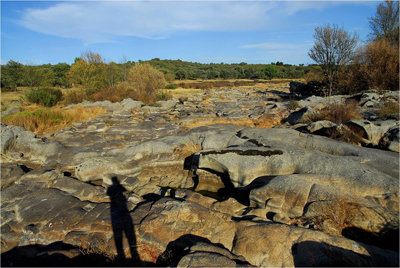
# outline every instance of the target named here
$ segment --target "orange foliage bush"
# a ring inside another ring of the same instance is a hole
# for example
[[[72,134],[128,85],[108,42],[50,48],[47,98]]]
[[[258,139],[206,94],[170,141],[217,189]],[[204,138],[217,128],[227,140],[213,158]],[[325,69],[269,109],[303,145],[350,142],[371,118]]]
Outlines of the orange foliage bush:
[[[395,46],[391,46],[387,41],[383,39],[383,40],[374,41],[368,44],[365,50],[365,55],[366,63],[368,67],[368,72],[372,85],[380,89],[391,90],[399,90],[399,48]]]

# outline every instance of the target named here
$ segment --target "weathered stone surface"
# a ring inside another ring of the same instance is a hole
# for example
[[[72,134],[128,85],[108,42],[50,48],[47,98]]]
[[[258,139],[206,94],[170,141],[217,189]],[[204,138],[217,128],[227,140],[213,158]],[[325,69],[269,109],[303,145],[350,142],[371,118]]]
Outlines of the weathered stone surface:
[[[300,100],[297,102],[299,106],[299,107],[303,108],[306,107],[310,107],[314,109],[321,109],[332,104],[333,103],[337,104],[341,104],[345,102],[346,98],[345,96],[340,95],[337,95],[333,96],[325,97],[315,96],[311,96],[304,99]]]
[[[2,163],[1,166],[1,190],[2,190],[8,187],[21,177],[27,172],[29,172],[29,169],[24,166],[17,165],[12,163]]]
[[[156,102],[156,105],[162,107],[160,108],[169,109],[173,109],[177,103],[177,101],[175,100],[168,100],[166,101],[160,101]]]
[[[12,107],[6,110],[1,112],[1,114],[2,116],[7,115],[9,115],[20,112],[21,110],[21,109],[16,107]]]
[[[62,256],[78,260],[80,252],[95,253],[106,258],[118,256],[124,265],[193,266],[292,266],[332,265],[359,266],[398,265],[398,256],[390,250],[399,250],[397,237],[399,214],[399,165],[397,153],[355,146],[319,136],[306,134],[280,126],[268,129],[245,128],[251,120],[268,119],[270,114],[283,119],[288,113],[286,103],[274,103],[289,98],[289,93],[270,90],[249,90],[225,88],[193,94],[182,102],[174,100],[143,108],[142,103],[127,99],[119,103],[101,102],[79,104],[103,106],[109,112],[96,119],[76,124],[39,140],[33,133],[17,127],[2,125],[2,170],[1,223],[2,263],[5,256],[8,264],[17,258],[27,260],[21,265],[37,261],[39,256],[49,255],[53,244],[65,245],[58,250]],[[387,130],[380,142],[380,148],[392,148],[398,140],[398,125]],[[333,98],[310,97],[310,106],[317,107],[328,104]],[[316,133],[332,124],[328,122],[318,122],[313,125],[302,125]],[[223,115],[217,119],[224,124],[209,125],[218,111]],[[225,120],[242,123],[236,125],[226,124]],[[345,96],[335,96],[339,103]],[[118,242],[122,235],[124,242]]]
[[[378,145],[381,139],[389,129],[399,124],[397,122],[393,120],[389,120],[377,122],[371,122],[367,120],[363,120],[361,119],[359,120],[349,120],[351,121],[345,123],[347,127],[348,127],[357,133],[363,133],[362,137],[364,138],[372,144],[374,145]]]
[[[122,107],[123,107],[122,111],[126,112],[130,112],[133,110],[131,109],[136,109],[141,107],[144,106],[143,102],[139,101],[135,101],[129,98],[122,100],[121,102]]]
[[[341,237],[330,236],[321,232],[283,225],[271,224],[272,225],[260,224],[259,225],[249,226],[239,230],[236,235],[232,252],[238,255],[245,256],[246,260],[252,264],[258,266],[271,267],[304,266],[391,266],[398,264],[398,257],[396,252],[386,251],[373,247],[364,245]]]
[[[324,129],[329,129],[333,128],[337,126],[336,124],[330,121],[326,120],[322,120],[322,121],[313,122],[307,126],[307,130],[311,133],[312,133],[323,130]]]
[[[302,108],[301,109],[291,113],[285,120],[285,121],[291,123],[289,124],[294,125],[298,123],[303,123],[309,121],[309,119],[308,117],[313,115],[315,112],[312,108],[306,107]]]
[[[379,142],[379,146],[382,148],[390,150],[390,151],[399,152],[400,148],[399,147],[399,127],[398,125],[389,129],[384,135]]]
[[[62,147],[56,142],[49,142],[45,139],[38,139],[33,132],[27,131],[20,127],[11,126],[7,126],[4,124],[2,124],[1,131],[1,143],[2,155],[7,158],[14,161],[27,161],[31,163],[31,165],[39,165],[50,164],[58,154],[62,151]]]

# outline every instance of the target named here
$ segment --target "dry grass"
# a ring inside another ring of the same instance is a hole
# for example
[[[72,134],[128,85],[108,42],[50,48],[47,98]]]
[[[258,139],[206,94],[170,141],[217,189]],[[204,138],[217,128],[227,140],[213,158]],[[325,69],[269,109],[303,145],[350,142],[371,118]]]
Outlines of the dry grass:
[[[348,227],[353,226],[353,222],[359,210],[358,206],[348,200],[342,199],[337,199],[330,201],[326,201],[326,206],[324,206],[323,214],[321,215],[310,217],[301,216],[299,217],[292,217],[289,223],[291,225],[297,225],[304,226],[307,224],[312,223],[314,229],[322,230],[333,235],[342,235],[342,230]]]
[[[41,109],[20,112],[15,114],[4,116],[2,118],[2,122],[8,125],[14,125],[23,127],[28,130],[32,131],[39,136],[48,133],[57,131],[67,126],[71,126],[73,122],[84,122],[97,117],[107,111],[100,107],[92,107],[86,108],[79,106],[77,106],[67,110],[59,108]]]
[[[333,103],[329,104],[324,108],[319,111],[312,116],[308,117],[310,121],[314,122],[322,120],[328,120],[333,122],[339,124],[355,119],[361,119],[362,115],[358,109],[358,104],[354,101],[350,101],[343,104]]]
[[[22,96],[23,98],[25,90],[23,89],[18,89],[17,91],[9,92],[1,92],[1,100],[2,104],[6,105],[14,101],[19,101]]]
[[[344,142],[356,145],[360,145],[367,140],[364,139],[366,139],[365,134],[361,129],[351,129],[347,126],[342,127],[340,134],[338,131],[334,130],[330,131],[328,129],[328,136],[333,139]]]
[[[140,92],[140,94],[147,95],[151,96],[156,94],[158,90],[164,88],[166,82],[163,73],[157,70],[147,63],[136,63],[135,66],[130,69],[128,76],[128,82],[135,88],[137,92]]]
[[[81,103],[83,100],[87,100],[89,99],[88,96],[84,90],[79,90],[74,89],[76,90],[70,90],[64,93],[64,96],[62,102],[65,105]]]
[[[204,98],[202,102],[199,103],[202,105],[208,105],[213,104],[208,98]]]
[[[175,98],[184,97],[194,95],[192,94],[197,94],[202,92],[202,90],[200,89],[192,89],[176,88],[178,89],[168,90],[168,92]]]
[[[207,126],[215,124],[230,124],[247,127],[262,128],[269,128],[280,124],[281,121],[284,116],[283,114],[274,115],[272,114],[266,114],[259,118],[250,119],[248,118],[231,119],[227,118],[223,118],[219,117],[215,118],[206,117],[197,119],[193,121],[187,122],[182,122],[182,126],[190,128],[195,128],[203,126]]]
[[[301,108],[300,107],[297,101],[295,100],[291,100],[289,101],[289,105],[288,105],[290,110],[296,110],[297,108]]]
[[[324,76],[321,74],[313,72],[310,72],[306,74],[304,78],[305,82],[307,83],[312,81],[316,81],[321,82],[324,80]]]
[[[174,154],[177,155],[183,160],[187,157],[193,154],[202,150],[202,147],[200,143],[196,142],[190,142],[188,143],[183,145],[183,146],[175,148],[174,150]]]
[[[355,204],[348,201],[349,200],[337,200],[330,202],[325,211],[326,214],[324,219],[334,226],[337,231],[341,234],[343,229],[347,227],[351,226],[355,216],[357,214],[358,208]]]
[[[399,120],[399,103],[397,102],[386,102],[382,104],[381,103],[380,109],[379,107],[378,114],[379,118],[383,120],[390,119],[394,119]]]

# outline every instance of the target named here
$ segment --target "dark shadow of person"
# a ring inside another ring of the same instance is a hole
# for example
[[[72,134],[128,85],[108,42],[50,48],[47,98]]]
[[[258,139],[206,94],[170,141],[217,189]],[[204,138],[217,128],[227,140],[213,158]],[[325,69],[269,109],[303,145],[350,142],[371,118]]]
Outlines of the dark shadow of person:
[[[129,262],[132,264],[139,264],[140,260],[136,248],[136,240],[133,223],[127,205],[127,200],[124,194],[126,190],[120,183],[117,177],[112,177],[112,185],[108,187],[107,191],[107,195],[110,197],[111,201],[110,209],[112,226],[113,230],[114,238],[117,251],[117,261],[128,263],[124,253],[123,244],[123,234],[124,232],[128,242],[132,259]]]

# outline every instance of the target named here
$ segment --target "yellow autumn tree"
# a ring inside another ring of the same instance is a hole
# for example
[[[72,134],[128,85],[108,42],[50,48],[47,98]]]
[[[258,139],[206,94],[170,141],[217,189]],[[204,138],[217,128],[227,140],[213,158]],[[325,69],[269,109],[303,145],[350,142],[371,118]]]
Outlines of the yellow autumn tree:
[[[67,74],[69,80],[72,85],[76,86],[81,85],[85,89],[90,92],[95,92],[100,90],[106,86],[106,76],[107,66],[102,58],[100,54],[89,51],[81,55],[81,57],[76,59],[74,63],[72,64],[70,69]]]

